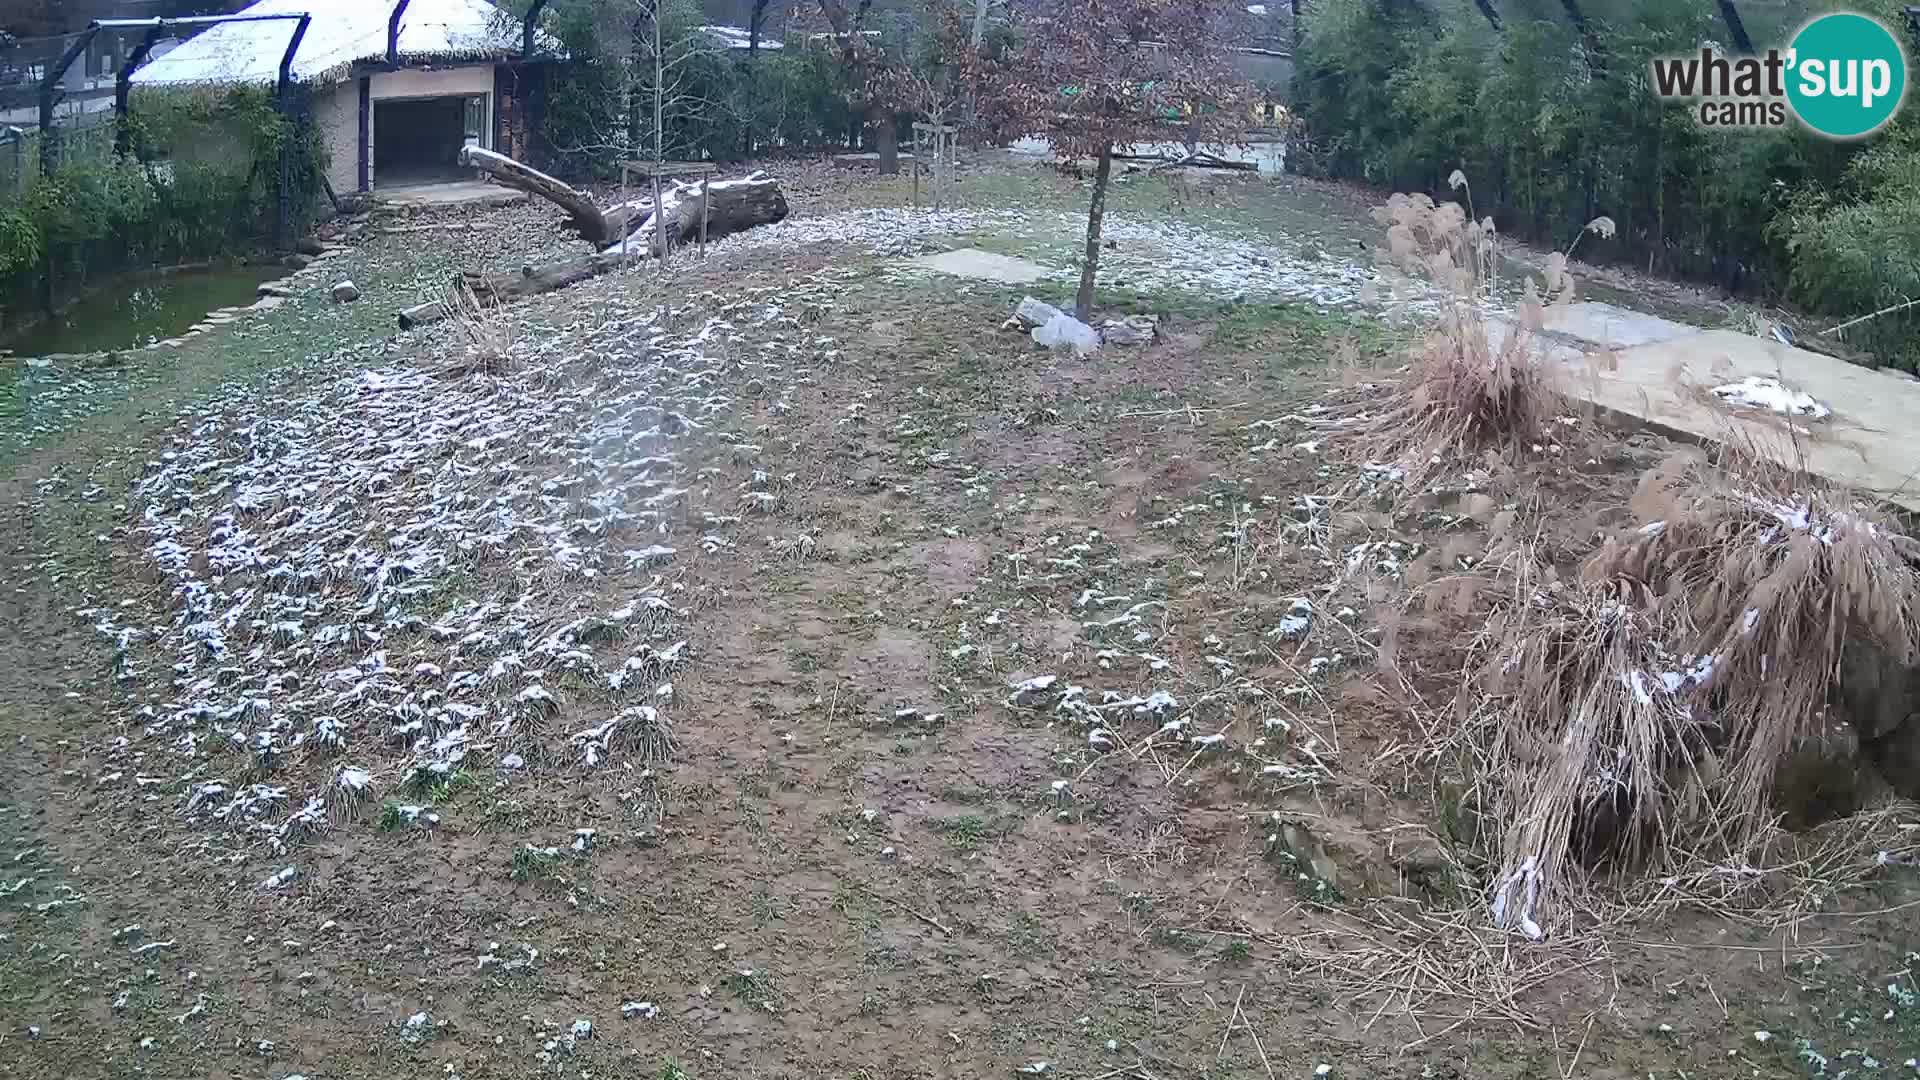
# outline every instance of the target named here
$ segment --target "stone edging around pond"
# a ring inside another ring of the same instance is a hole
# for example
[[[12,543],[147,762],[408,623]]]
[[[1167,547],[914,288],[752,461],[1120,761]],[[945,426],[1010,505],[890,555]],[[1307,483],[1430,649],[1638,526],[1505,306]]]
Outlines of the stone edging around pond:
[[[237,321],[244,313],[271,311],[299,295],[299,287],[324,276],[323,263],[350,246],[343,244],[326,244],[317,255],[286,256],[295,269],[284,277],[259,284],[257,298],[252,304],[221,308],[211,312],[177,336],[137,346],[83,353],[59,353],[20,358],[22,365],[43,370],[58,365],[109,367],[117,365],[125,355],[165,348],[178,349],[190,340]]]

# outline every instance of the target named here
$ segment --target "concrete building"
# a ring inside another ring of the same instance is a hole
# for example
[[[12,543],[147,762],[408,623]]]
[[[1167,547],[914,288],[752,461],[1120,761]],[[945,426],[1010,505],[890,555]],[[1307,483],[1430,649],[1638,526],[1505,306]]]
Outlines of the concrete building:
[[[524,158],[541,156],[533,149],[544,99],[543,54],[550,59],[557,47],[549,37],[537,33],[534,57],[523,56],[520,28],[515,20],[485,0],[258,0],[239,14],[309,13],[313,20],[291,63],[292,78],[304,91],[329,156],[327,178],[336,193],[470,178],[455,163],[461,146],[473,144]],[[140,69],[133,77],[136,95],[145,90],[239,83],[273,84],[293,27],[291,22],[224,23],[200,33]]]

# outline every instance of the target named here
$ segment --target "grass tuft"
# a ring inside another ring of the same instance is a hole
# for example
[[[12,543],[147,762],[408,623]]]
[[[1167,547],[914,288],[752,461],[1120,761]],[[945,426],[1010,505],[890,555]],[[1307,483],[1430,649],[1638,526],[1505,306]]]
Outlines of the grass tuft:
[[[1435,203],[1429,196],[1397,194],[1375,212],[1375,220],[1386,227],[1387,246],[1380,255],[1390,277],[1423,280],[1440,294],[1438,323],[1412,351],[1408,370],[1382,407],[1364,420],[1359,447],[1369,459],[1401,471],[1407,491],[1425,491],[1432,477],[1448,471],[1464,456],[1546,440],[1549,423],[1566,411],[1566,397],[1549,362],[1538,354],[1534,339],[1543,326],[1546,307],[1570,302],[1574,284],[1566,269],[1570,252],[1551,255],[1542,280],[1529,279],[1515,320],[1497,315],[1498,232],[1491,218],[1477,221],[1458,202]],[[1588,228],[1602,232],[1612,224],[1599,218]]]
[[[1587,869],[1671,866],[1679,853],[1742,864],[1773,830],[1782,771],[1805,755],[1851,757],[1855,744],[1884,735],[1889,705],[1877,691],[1920,661],[1920,582],[1909,559],[1915,545],[1882,512],[1801,476],[1748,461],[1717,467],[1696,456],[1675,459],[1649,473],[1635,502],[1643,521],[1608,541],[1569,582],[1522,553],[1481,635],[1461,700],[1481,756],[1501,869],[1495,891],[1495,919],[1538,936]]]

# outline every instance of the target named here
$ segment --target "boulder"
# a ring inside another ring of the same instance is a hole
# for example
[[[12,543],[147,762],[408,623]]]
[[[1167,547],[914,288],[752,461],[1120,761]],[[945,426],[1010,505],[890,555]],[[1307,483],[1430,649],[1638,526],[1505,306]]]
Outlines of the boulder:
[[[263,297],[291,298],[294,294],[292,290],[276,282],[269,282],[260,285],[257,290],[257,295]]]
[[[1053,351],[1068,350],[1081,357],[1094,353],[1100,346],[1100,336],[1094,329],[1070,315],[1057,313],[1048,322],[1033,329],[1030,334],[1036,343]]]
[[[297,270],[304,269],[311,264],[312,260],[310,256],[296,252],[285,255],[282,260],[283,264]]]
[[[309,256],[318,256],[324,253],[324,244],[316,237],[302,237],[295,241],[293,247],[295,252]]]
[[[1011,329],[1031,330],[1045,325],[1063,314],[1058,308],[1030,296],[1026,296],[1020,301],[1007,325]]]
[[[1151,315],[1135,315],[1120,319],[1110,319],[1103,322],[1100,329],[1101,340],[1106,344],[1118,346],[1138,346],[1151,344],[1157,335],[1158,317]]]
[[[331,294],[334,301],[338,303],[350,303],[360,298],[361,293],[357,286],[350,280],[343,280],[332,287]]]

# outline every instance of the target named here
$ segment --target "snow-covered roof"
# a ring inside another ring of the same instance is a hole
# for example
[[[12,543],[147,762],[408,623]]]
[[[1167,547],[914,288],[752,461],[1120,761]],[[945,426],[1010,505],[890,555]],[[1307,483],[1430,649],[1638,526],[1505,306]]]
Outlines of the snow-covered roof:
[[[745,50],[750,47],[750,34],[748,29],[734,26],[722,25],[702,25],[698,29],[717,43],[729,49]],[[758,47],[762,50],[777,50],[784,47],[782,42],[776,38],[770,40],[768,35],[763,32]]]
[[[300,82],[329,83],[345,77],[355,63],[385,60],[388,26],[395,0],[259,0],[240,12],[247,15],[311,13],[312,21],[293,62],[292,74]],[[273,82],[295,24],[290,21],[217,24],[136,71],[132,83],[145,86],[241,82]],[[520,41],[515,22],[486,0],[410,0],[401,21],[397,50],[403,60],[447,62],[492,60],[518,54]],[[540,45],[551,48],[552,40],[541,34]]]

